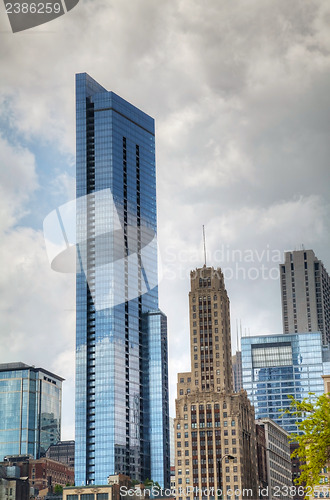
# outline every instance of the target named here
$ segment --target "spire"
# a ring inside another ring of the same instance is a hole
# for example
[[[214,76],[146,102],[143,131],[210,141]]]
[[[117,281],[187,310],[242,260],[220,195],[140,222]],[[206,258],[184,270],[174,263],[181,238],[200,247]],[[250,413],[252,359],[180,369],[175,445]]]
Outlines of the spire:
[[[204,251],[204,264],[206,268],[206,247],[205,232],[205,228],[203,224],[203,235]]]

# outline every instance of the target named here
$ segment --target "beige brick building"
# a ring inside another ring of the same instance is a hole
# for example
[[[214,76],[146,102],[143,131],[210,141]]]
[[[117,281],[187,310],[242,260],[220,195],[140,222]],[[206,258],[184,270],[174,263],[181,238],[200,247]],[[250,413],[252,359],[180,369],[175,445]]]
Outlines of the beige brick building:
[[[191,357],[191,372],[178,374],[175,427],[176,485],[178,493],[177,498],[187,500],[220,498],[218,490],[223,489],[223,498],[239,499],[258,498],[256,435],[254,419],[254,410],[243,390],[238,393],[233,392],[229,301],[221,270],[205,266],[191,272],[191,290],[189,294]]]

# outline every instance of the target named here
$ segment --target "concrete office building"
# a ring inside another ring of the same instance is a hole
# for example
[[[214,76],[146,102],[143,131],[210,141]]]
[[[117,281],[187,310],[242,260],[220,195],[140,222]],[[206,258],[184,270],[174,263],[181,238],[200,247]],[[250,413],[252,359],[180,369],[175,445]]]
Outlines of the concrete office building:
[[[184,498],[188,500],[208,498],[213,499],[218,498],[220,489],[224,491],[224,498],[231,494],[237,499],[255,498],[257,493],[257,468],[256,435],[253,409],[244,390],[234,394],[233,385],[230,329],[229,301],[221,270],[205,266],[191,273],[191,290],[189,294],[191,362],[191,373],[178,373],[175,428],[176,456],[176,486],[179,500]]]
[[[323,344],[328,344],[330,340],[330,277],[321,261],[317,258],[312,250],[300,250],[285,253],[285,262],[280,265],[281,286],[283,329],[283,333],[300,333],[321,331],[322,335],[322,340]]]
[[[268,496],[269,500],[281,499],[286,500],[293,498],[295,489],[292,483],[292,477],[290,453],[290,446],[289,441],[290,437],[288,433],[273,421],[267,418],[265,419],[260,419],[255,422],[265,430],[266,450],[267,476],[268,490]]]

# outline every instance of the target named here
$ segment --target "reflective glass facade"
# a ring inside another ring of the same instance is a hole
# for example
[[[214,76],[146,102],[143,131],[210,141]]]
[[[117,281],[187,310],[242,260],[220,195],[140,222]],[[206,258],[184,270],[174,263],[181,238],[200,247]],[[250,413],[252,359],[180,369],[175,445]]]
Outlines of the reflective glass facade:
[[[77,163],[76,168],[77,204],[82,199],[77,215],[78,264],[76,290],[76,423],[75,480],[77,486],[88,484],[106,484],[109,474],[123,473],[140,480],[149,477],[166,487],[169,482],[169,442],[166,317],[158,310],[156,223],[156,192],[154,120],[112,92],[107,91],[86,74],[77,74],[76,81]]]
[[[288,395],[292,395],[296,400],[303,400],[311,391],[317,395],[323,394],[324,390],[322,375],[330,373],[330,366],[329,347],[322,346],[322,337],[320,332],[309,333],[259,336],[242,338],[242,358],[243,386],[255,408],[256,418],[260,419],[269,417],[288,432],[297,432],[296,418],[292,418],[288,415],[283,415],[283,409],[289,408],[290,402]]]
[[[31,367],[22,363],[0,364],[0,462],[7,455],[31,454],[36,458],[43,456],[50,445],[55,444],[60,440],[61,424],[61,404],[62,378],[58,377],[43,369]]]

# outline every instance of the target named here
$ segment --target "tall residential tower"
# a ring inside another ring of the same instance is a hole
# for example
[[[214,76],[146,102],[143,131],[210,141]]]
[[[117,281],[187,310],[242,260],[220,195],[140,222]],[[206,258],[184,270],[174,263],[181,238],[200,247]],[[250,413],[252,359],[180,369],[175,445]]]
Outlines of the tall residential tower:
[[[321,331],[323,344],[329,344],[330,340],[330,277],[321,261],[317,258],[312,250],[301,250],[285,253],[285,262],[280,265],[281,279],[283,330],[285,333],[300,333]]]
[[[106,484],[109,474],[122,473],[140,481],[150,477],[164,487],[169,484],[169,435],[167,357],[167,330],[166,317],[158,308],[156,218],[155,139],[153,119],[112,92],[108,91],[86,74],[77,74],[76,82],[77,164],[76,171],[78,264],[76,290],[77,311],[76,328],[76,440],[75,465],[76,485],[89,484]]]

